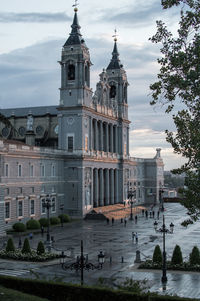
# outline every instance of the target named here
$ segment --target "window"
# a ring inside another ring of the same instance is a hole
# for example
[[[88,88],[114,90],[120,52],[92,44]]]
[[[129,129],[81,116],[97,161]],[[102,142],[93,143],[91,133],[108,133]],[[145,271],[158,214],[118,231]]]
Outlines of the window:
[[[54,177],[55,177],[55,166],[53,164],[51,167],[51,176]]]
[[[35,191],[34,187],[31,187],[31,193],[34,193]]]
[[[35,200],[31,199],[33,200],[30,200],[30,215],[34,215],[35,213]]]
[[[5,202],[5,219],[9,219],[10,217],[10,202]]]
[[[73,151],[73,149],[74,137],[72,136],[68,136],[68,151],[71,152]]]
[[[9,175],[9,166],[6,162],[5,167],[5,177],[8,177]]]
[[[68,80],[75,80],[75,66],[73,64],[69,64],[68,67]]]
[[[85,135],[85,150],[88,151],[88,135]]]
[[[51,200],[51,211],[52,213],[56,212],[56,200],[54,196]]]
[[[23,215],[23,201],[21,200],[19,201],[18,202],[18,217],[22,217]]]
[[[110,98],[115,98],[116,94],[116,86],[115,85],[111,85],[110,90]]]
[[[32,165],[30,165],[30,177],[33,177],[34,173],[34,166]]]
[[[42,214],[45,214],[46,212],[46,208],[44,207],[45,203],[45,199],[42,199],[41,202],[41,210]]]
[[[40,176],[43,177],[45,176],[45,167],[42,163],[40,166]]]
[[[22,165],[20,164],[18,164],[18,177],[21,177],[22,175]]]

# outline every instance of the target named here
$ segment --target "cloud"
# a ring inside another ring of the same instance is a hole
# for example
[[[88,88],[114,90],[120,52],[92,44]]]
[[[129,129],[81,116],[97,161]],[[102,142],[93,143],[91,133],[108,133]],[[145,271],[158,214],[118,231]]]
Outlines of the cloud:
[[[11,12],[5,13],[1,12],[0,15],[0,23],[25,23],[47,23],[62,22],[71,21],[71,17],[67,16],[66,13],[62,12],[54,13],[15,13]]]

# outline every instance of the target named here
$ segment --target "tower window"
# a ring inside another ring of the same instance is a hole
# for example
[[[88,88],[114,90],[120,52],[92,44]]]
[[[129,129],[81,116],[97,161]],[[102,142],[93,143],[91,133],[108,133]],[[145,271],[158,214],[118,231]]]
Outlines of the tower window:
[[[110,89],[110,98],[115,98],[116,94],[116,86],[114,85],[112,85]]]
[[[68,151],[72,152],[73,150],[73,146],[74,140],[73,142],[74,138],[73,136],[68,136]]]
[[[75,66],[73,64],[69,64],[68,67],[68,80],[74,80],[75,78]]]

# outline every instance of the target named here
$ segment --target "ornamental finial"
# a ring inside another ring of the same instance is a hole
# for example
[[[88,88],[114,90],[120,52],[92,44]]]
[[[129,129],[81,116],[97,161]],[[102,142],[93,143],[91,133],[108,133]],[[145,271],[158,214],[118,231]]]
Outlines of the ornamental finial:
[[[115,37],[114,38],[115,43],[117,40],[117,35],[118,37],[117,33],[117,29],[115,28],[114,32],[116,33],[111,37]]]
[[[75,0],[75,4],[71,6],[74,7],[75,7],[74,10],[76,13],[78,10],[77,6],[80,4],[76,2],[79,0]]]

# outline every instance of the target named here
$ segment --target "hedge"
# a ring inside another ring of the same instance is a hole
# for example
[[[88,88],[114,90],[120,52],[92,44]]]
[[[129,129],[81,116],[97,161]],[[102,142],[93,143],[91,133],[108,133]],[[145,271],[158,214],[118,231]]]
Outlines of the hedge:
[[[26,230],[26,225],[21,222],[16,222],[18,223],[13,224],[12,229],[13,227],[13,231],[14,230],[17,232],[25,232]]]
[[[30,219],[32,220],[27,221],[26,226],[27,229],[32,230],[36,229],[40,229],[40,224],[38,220]]]
[[[139,295],[132,293],[121,291],[114,291],[106,288],[89,287],[77,285],[49,282],[42,280],[22,279],[13,277],[5,276],[0,276],[0,283],[4,286],[8,288],[12,288],[25,293],[32,294],[39,297],[46,298],[53,301],[91,301],[95,300],[96,301],[111,301],[109,300],[116,301],[196,301],[199,299],[183,298],[179,297],[152,295],[149,294]]]

